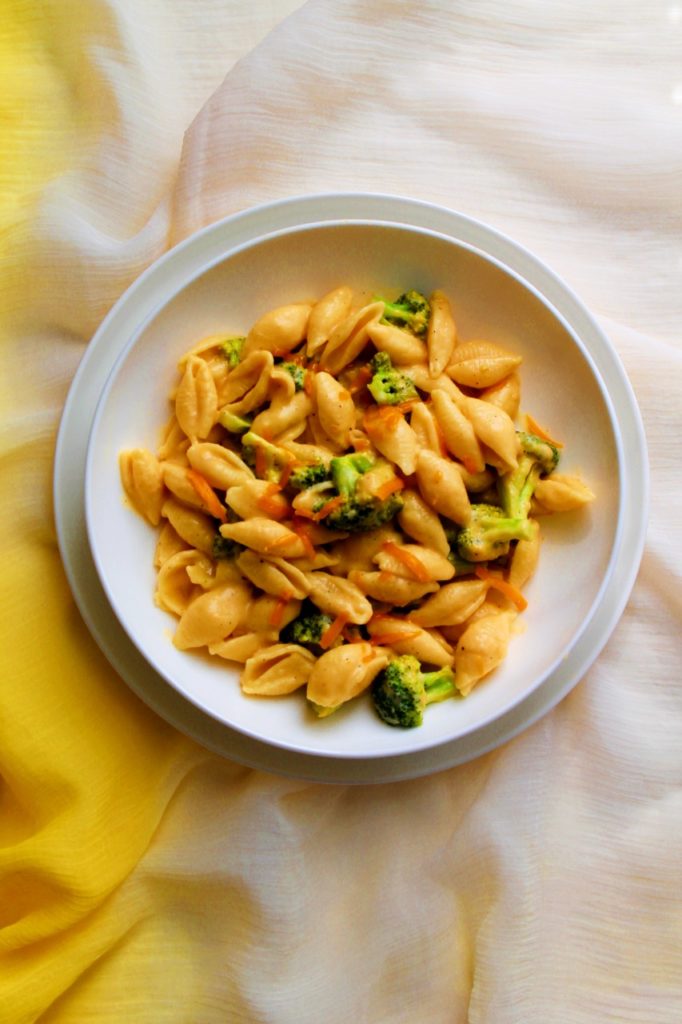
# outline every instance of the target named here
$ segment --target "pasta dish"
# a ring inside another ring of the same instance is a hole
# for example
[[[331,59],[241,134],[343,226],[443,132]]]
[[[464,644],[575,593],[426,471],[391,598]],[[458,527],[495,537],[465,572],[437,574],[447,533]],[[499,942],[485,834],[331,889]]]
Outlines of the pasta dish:
[[[179,650],[199,650],[239,666],[243,694],[276,698],[302,689],[314,717],[325,718],[366,692],[381,721],[403,729],[421,725],[427,704],[465,697],[502,662],[527,602],[523,590],[539,563],[542,515],[579,509],[595,497],[580,477],[557,472],[562,446],[528,414],[519,426],[521,356],[490,341],[458,339],[451,304],[445,293],[408,291],[392,301],[379,297],[363,302],[345,285],[312,302],[292,302],[259,316],[245,335],[205,337],[180,359],[170,418],[157,450],[135,448],[120,453],[121,480],[130,504],[157,530],[155,603],[177,619],[173,642]]]

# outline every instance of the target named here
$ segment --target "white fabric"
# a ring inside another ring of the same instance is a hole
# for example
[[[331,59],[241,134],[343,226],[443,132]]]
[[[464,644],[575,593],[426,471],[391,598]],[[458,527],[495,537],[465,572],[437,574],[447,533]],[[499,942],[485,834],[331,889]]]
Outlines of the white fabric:
[[[240,33],[250,45],[260,34],[241,4],[172,2],[164,45],[146,50],[147,33],[159,23],[159,7],[118,3],[110,11],[128,12],[124,51],[138,55],[137,104],[129,73],[101,61],[107,84],[128,90],[111,138],[92,150],[92,161],[55,183],[43,199],[41,252],[52,251],[37,312],[61,332],[63,353],[68,353],[68,332],[89,333],[128,281],[171,242],[220,217],[272,198],[338,189],[392,192],[439,202],[486,221],[529,247],[567,280],[600,320],[626,365],[641,405],[650,446],[653,509],[643,569],[623,618],[594,668],[558,708],[512,743],[468,765],[417,781],[380,787],[322,787],[271,777],[201,754],[169,802],[149,849],[111,898],[111,914],[135,901],[151,911],[131,933],[114,937],[96,971],[45,1020],[297,1024],[569,1024],[674,1024],[682,1019],[682,690],[680,686],[680,495],[682,252],[681,7],[665,3],[514,0],[423,0],[416,6],[396,0],[310,0],[234,66],[187,132],[177,170],[180,136],[200,102],[218,84],[224,44]],[[185,951],[171,1002],[153,1006],[125,981],[131,970],[159,973],[167,947]],[[207,61],[194,78],[182,56],[191,33],[200,33]],[[185,96],[166,90],[174,60],[181,64]],[[282,16],[297,5],[271,4]]]

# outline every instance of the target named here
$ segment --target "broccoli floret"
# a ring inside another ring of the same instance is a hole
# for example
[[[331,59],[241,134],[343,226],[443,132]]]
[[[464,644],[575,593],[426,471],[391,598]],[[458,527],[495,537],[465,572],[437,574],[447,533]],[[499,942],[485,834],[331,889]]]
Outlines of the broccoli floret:
[[[416,290],[410,290],[400,295],[393,303],[385,301],[385,308],[382,321],[402,327],[406,327],[418,336],[424,335],[427,331],[431,313],[430,305],[426,297]]]
[[[351,532],[357,532],[375,529],[392,519],[403,506],[402,499],[395,493],[383,500],[367,495],[357,495],[357,486],[361,477],[375,465],[372,459],[360,453],[355,453],[332,459],[330,465],[331,478],[339,495],[345,499],[342,505],[329,514],[325,519],[325,524],[331,528]]]
[[[295,468],[291,473],[289,477],[288,483],[294,490],[299,491],[303,490],[330,479],[329,471],[324,463],[321,462],[310,465],[305,465]]]
[[[231,539],[223,537],[218,531],[213,539],[212,546],[212,557],[215,559],[232,559],[238,556],[244,550],[243,546]]]
[[[525,517],[509,517],[501,507],[487,504],[472,504],[471,509],[471,518],[467,526],[458,531],[456,546],[459,557],[469,562],[490,561],[508,553],[510,543],[515,540],[530,540],[533,535],[533,524]]]
[[[230,412],[223,410],[218,417],[219,423],[227,430],[232,433],[241,434],[248,432],[251,427],[251,419],[242,417]]]
[[[223,355],[226,359],[231,370],[235,368],[241,360],[241,353],[246,340],[246,336],[235,336],[227,339],[221,343],[220,348]]]
[[[292,362],[284,362],[280,364],[280,368],[286,370],[290,375],[294,381],[296,391],[300,391],[304,389],[307,372],[302,366]]]
[[[289,623],[280,633],[281,642],[301,645],[309,648],[313,648],[316,652],[319,647],[321,638],[326,629],[332,624],[333,620],[331,616],[319,610],[310,600],[306,599],[302,605],[298,616]]]
[[[414,656],[404,655],[394,659],[381,671],[372,684],[371,692],[375,708],[383,721],[390,725],[405,728],[414,728],[422,725],[424,709],[429,704],[449,698],[456,693],[454,674],[450,668],[444,668],[434,672],[422,673],[419,661]]]
[[[374,372],[368,388],[377,403],[391,405],[398,404],[418,397],[418,393],[414,384],[410,378],[393,368],[390,356],[383,352],[377,352],[370,362],[370,368]]]
[[[555,445],[527,432],[518,431],[517,436],[521,447],[517,468],[501,476],[498,483],[498,495],[503,510],[508,517],[524,519],[528,516],[533,493],[540,477],[552,473],[559,461],[559,451]]]
[[[331,459],[330,466],[331,478],[338,493],[342,496],[347,498],[353,496],[360,476],[368,471],[374,464],[370,457],[361,453],[353,453]]]

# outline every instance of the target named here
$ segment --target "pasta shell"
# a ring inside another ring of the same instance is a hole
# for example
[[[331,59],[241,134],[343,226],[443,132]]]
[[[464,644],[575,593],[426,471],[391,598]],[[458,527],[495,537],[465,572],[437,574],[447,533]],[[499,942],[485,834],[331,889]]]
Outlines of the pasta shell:
[[[217,528],[208,516],[201,512],[184,505],[173,498],[169,498],[164,503],[162,513],[168,519],[178,535],[190,546],[211,555]]]
[[[365,306],[348,316],[333,329],[320,357],[320,366],[336,377],[343,368],[353,361],[367,345],[369,338],[369,329],[384,313],[384,302],[376,302]]]
[[[241,519],[246,520],[255,517],[264,517],[278,521],[286,517],[290,511],[289,504],[284,495],[277,491],[273,492],[273,483],[255,478],[229,488],[226,495],[226,503]]]
[[[402,538],[399,533],[390,527],[386,526],[370,531],[353,535],[343,542],[332,547],[331,552],[337,561],[332,570],[334,574],[346,576],[353,570],[374,571],[373,559],[386,542],[400,543]]]
[[[427,345],[430,375],[435,378],[442,373],[450,361],[456,342],[456,327],[449,301],[443,292],[435,291],[430,297],[431,312],[427,334]]]
[[[208,366],[204,360],[195,356],[189,356],[175,398],[175,410],[178,423],[186,435],[193,441],[206,437],[216,421],[218,400],[215,382]]]
[[[490,387],[496,385],[516,369],[522,361],[522,357],[485,340],[472,340],[459,344],[454,351],[447,367],[447,373],[458,384],[479,389]]]
[[[289,558],[303,557],[307,552],[304,543],[296,533],[282,524],[264,516],[257,516],[243,522],[223,524],[220,528],[220,533],[225,537],[263,554],[272,554]]]
[[[313,408],[311,398],[303,391],[299,391],[290,398],[274,400],[269,407],[258,414],[253,420],[251,429],[261,436],[277,441],[278,437],[298,426],[299,430],[294,432],[297,436],[305,430],[307,419]]]
[[[254,480],[254,473],[237,454],[222,445],[210,442],[194,443],[188,450],[187,455],[190,465],[205,477],[208,482],[212,487],[223,490]]]
[[[119,457],[119,468],[122,485],[127,496],[135,510],[155,526],[159,524],[164,497],[164,487],[161,467],[157,458],[148,449],[134,449],[122,452]]]
[[[362,592],[351,580],[321,572],[310,572],[304,574],[309,588],[309,594],[311,599],[319,609],[335,617],[341,615],[345,616],[348,622],[355,624],[363,624],[369,621],[373,612],[372,606]]]
[[[252,599],[248,606],[245,620],[250,631],[266,635],[271,638],[277,638],[279,631],[281,630],[298,616],[301,608],[301,601],[293,598],[282,607],[281,599],[272,595],[264,594]],[[272,625],[274,619],[276,624]]]
[[[427,594],[432,593],[438,590],[438,584],[434,582],[421,582],[397,576],[389,572],[375,571],[351,570],[347,578],[357,586],[360,591],[380,602],[396,607],[402,607],[420,599]]]
[[[446,455],[446,449],[443,434],[431,408],[423,402],[417,402],[410,410],[410,425],[415,434],[419,447],[428,449],[439,455]]]
[[[364,426],[375,448],[390,461],[397,465],[404,474],[410,475],[415,472],[419,446],[417,436],[398,409],[391,409],[389,414],[385,416],[383,408],[376,413],[373,406],[364,417]]]
[[[155,601],[159,607],[178,616],[182,615],[197,591],[188,574],[187,569],[192,566],[199,564],[210,570],[211,564],[207,556],[196,550],[192,549],[178,552],[165,561],[158,574]]]
[[[477,437],[484,444],[502,460],[503,466],[507,471],[517,467],[518,440],[514,423],[504,410],[490,403],[475,398],[467,397],[465,401],[465,412],[472,424]]]
[[[248,593],[245,587],[231,584],[222,587],[214,588],[201,594],[190,603],[181,616],[173,641],[174,645],[181,650],[205,646],[218,642],[231,634],[239,622],[248,598]]]
[[[160,461],[172,460],[180,463],[184,461],[185,454],[191,442],[180,426],[174,413],[169,422],[162,433],[161,443],[157,452],[157,456]]]
[[[269,311],[257,320],[248,333],[242,352],[242,360],[253,353],[265,350],[276,353],[284,353],[292,351],[305,339],[309,319],[312,307],[309,303],[293,303],[278,307]]]
[[[446,557],[450,552],[450,547],[440,518],[415,490],[406,489],[400,493],[403,501],[403,507],[398,514],[398,521],[402,530],[415,540]]]
[[[412,655],[421,662],[440,667],[450,666],[453,661],[453,650],[446,640],[435,631],[429,631],[403,618],[384,615],[367,624],[368,633],[376,641],[385,638],[392,650],[401,655]]]
[[[554,473],[550,476],[537,482],[533,497],[533,506],[538,512],[549,513],[570,511],[580,508],[594,500],[595,496],[591,489],[578,476],[558,473]]]
[[[428,365],[413,364],[401,368],[401,372],[405,373],[413,382],[418,390],[430,393],[437,388],[443,390],[459,404],[463,403],[465,397],[456,384],[444,373],[434,377],[430,376]]]
[[[303,572],[282,559],[278,559],[270,561],[259,557],[255,552],[248,550],[240,554],[236,561],[237,566],[242,574],[257,588],[276,597],[289,599],[293,598],[300,599],[304,598],[309,592],[309,587],[306,577]]]
[[[270,641],[267,635],[251,632],[238,636],[233,636],[217,643],[208,645],[209,653],[227,660],[244,663],[258,651],[267,646]]]
[[[508,581],[520,591],[535,572],[538,563],[541,545],[541,536],[538,522],[531,519],[534,528],[533,537],[529,540],[520,540],[515,544],[508,571]]]
[[[487,614],[472,623],[461,635],[455,651],[455,683],[462,696],[468,695],[476,684],[498,666],[506,656],[514,617],[512,613]]]
[[[454,567],[447,557],[418,544],[398,544],[396,549],[406,555],[408,559],[416,559],[423,568],[424,574],[437,581],[445,581],[451,579],[455,573]],[[406,561],[401,560],[399,555],[390,551],[380,550],[372,560],[378,565],[380,570],[390,572],[408,579],[421,578],[412,571]]]
[[[290,694],[307,683],[315,664],[315,656],[305,648],[294,644],[277,644],[256,652],[246,662],[240,678],[240,684],[243,692],[250,695],[271,696],[278,696]]]
[[[341,645],[326,652],[318,659],[310,675],[306,693],[307,699],[320,706],[331,708],[344,704],[366,690],[376,676],[389,663],[387,653],[375,649],[368,642]]]
[[[409,332],[391,324],[384,324],[377,321],[372,322],[367,329],[369,337],[377,349],[388,354],[393,364],[402,367],[414,364],[423,364],[426,370],[428,359],[427,346],[423,341]]]
[[[162,473],[163,481],[168,490],[182,503],[191,507],[200,509],[204,507],[201,499],[189,479],[186,467],[172,462],[162,464]]]
[[[424,501],[439,513],[451,519],[460,525],[467,525],[471,515],[471,505],[461,475],[454,463],[429,451],[423,450],[418,453],[416,472],[419,489]]]
[[[271,376],[274,366],[274,361],[271,351],[257,351],[244,358],[235,369],[230,372],[221,386],[218,395],[220,411],[242,416],[253,411],[267,400]]]
[[[158,569],[171,557],[186,548],[186,544],[183,540],[177,533],[170,522],[165,522],[159,533],[155,550],[154,559],[154,566]]]
[[[468,619],[484,601],[488,590],[488,581],[476,580],[458,581],[441,586],[437,593],[427,599],[420,607],[409,614],[409,621],[424,627],[451,626],[461,623]]]
[[[478,397],[482,400],[489,402],[503,410],[512,420],[516,420],[519,411],[521,392],[521,384],[518,372],[512,372],[498,383],[481,391]]]
[[[455,458],[463,462],[469,473],[478,473],[484,470],[485,464],[480,445],[471,422],[460,409],[457,403],[443,389],[434,389],[431,396],[432,401],[438,423],[443,435],[447,449]]]
[[[348,390],[340,384],[328,372],[320,372],[315,375],[315,398],[318,418],[325,433],[342,448],[347,448],[350,444],[350,430],[355,426],[356,416],[355,404]]]
[[[306,347],[308,356],[314,356],[328,340],[334,328],[348,317],[351,309],[353,293],[349,286],[341,286],[329,292],[314,304],[310,314],[307,330],[307,343]]]

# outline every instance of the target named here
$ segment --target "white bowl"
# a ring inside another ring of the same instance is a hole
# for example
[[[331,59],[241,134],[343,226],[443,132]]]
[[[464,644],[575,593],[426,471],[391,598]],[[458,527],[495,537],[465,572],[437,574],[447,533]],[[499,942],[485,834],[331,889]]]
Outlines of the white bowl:
[[[210,717],[266,744],[319,757],[369,759],[401,755],[449,743],[496,720],[535,691],[564,662],[588,626],[610,579],[619,546],[622,508],[623,455],[619,431],[609,395],[586,347],[550,303],[512,269],[475,247],[423,228],[369,221],[306,224],[261,237],[232,250],[179,288],[140,326],[114,366],[98,404],[87,450],[85,490],[88,535],[98,575],[114,612],[133,643],[166,682]],[[522,405],[565,442],[562,471],[580,471],[595,492],[597,500],[583,512],[546,518],[543,522],[544,542],[539,569],[526,589],[525,632],[512,641],[506,661],[467,698],[429,708],[422,728],[404,731],[387,727],[376,718],[368,700],[362,697],[324,721],[311,716],[301,693],[275,700],[243,696],[237,674],[224,660],[176,650],[170,641],[176,621],[153,604],[155,573],[152,562],[157,534],[123,503],[117,453],[126,447],[156,447],[176,377],[177,360],[197,339],[214,332],[245,332],[260,314],[281,303],[314,298],[343,282],[359,291],[396,293],[412,286],[426,293],[442,287],[453,302],[460,338],[485,337],[522,353]]]

